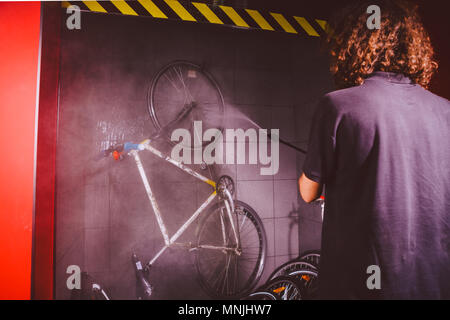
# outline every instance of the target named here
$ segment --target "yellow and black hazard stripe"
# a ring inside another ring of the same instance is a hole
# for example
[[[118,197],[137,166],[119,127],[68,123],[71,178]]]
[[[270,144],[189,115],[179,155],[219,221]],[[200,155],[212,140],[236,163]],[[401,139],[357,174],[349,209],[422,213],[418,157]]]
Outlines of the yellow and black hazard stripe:
[[[326,21],[321,19],[310,19],[300,16],[295,16],[274,12],[261,11],[256,9],[236,8],[230,6],[220,5],[212,5],[200,2],[177,0],[136,0],[132,1],[118,0],[99,1],[91,0],[84,1],[62,1],[62,5],[65,9],[71,5],[76,5],[83,11],[124,15],[139,16],[146,16],[161,19],[167,19],[194,22],[209,23],[219,25],[230,26],[243,29],[257,29],[269,31],[279,31],[288,33],[314,37],[319,37],[325,33],[328,29]]]

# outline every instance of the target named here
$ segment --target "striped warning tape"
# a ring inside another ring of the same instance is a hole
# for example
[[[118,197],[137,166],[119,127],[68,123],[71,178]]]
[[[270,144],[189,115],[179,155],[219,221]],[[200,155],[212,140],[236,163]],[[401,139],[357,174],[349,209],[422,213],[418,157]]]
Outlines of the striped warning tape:
[[[207,23],[230,26],[245,29],[257,29],[271,31],[279,31],[288,33],[318,37],[325,31],[327,31],[327,24],[326,20],[314,19],[311,24],[305,17],[285,15],[274,12],[268,12],[252,9],[238,8],[222,5],[213,5],[202,2],[195,2],[172,0],[136,0],[132,1],[118,0],[105,0],[103,1],[88,0],[84,1],[62,1],[62,7],[66,8],[72,5],[80,6],[80,10],[101,13],[109,13],[122,15],[141,16],[146,16],[155,18]]]

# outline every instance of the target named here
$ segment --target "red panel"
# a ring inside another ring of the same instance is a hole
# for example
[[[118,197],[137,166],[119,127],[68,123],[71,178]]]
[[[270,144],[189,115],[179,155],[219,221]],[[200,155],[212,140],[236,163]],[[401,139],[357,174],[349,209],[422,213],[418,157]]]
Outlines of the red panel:
[[[0,299],[30,299],[31,275],[32,232],[33,206],[33,178],[36,98],[40,25],[40,2],[31,3],[0,3],[0,148],[1,152],[0,169]]]
[[[59,73],[61,8],[59,2],[43,3],[42,28],[41,65],[38,132],[37,150],[35,217],[35,243],[33,271],[33,299],[53,299],[54,241],[55,164],[57,123],[58,89]]]

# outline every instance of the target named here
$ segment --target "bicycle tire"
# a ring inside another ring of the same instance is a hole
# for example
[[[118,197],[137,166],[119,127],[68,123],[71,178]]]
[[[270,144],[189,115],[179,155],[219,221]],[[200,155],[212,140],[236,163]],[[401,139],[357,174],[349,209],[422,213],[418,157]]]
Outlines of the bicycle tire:
[[[263,290],[272,293],[276,295],[278,299],[276,300],[303,300],[305,295],[305,291],[304,287],[301,282],[299,282],[297,278],[293,276],[286,275],[284,276],[280,276],[273,279],[269,281],[263,286]]]
[[[294,271],[301,270],[310,270],[317,271],[317,268],[312,264],[305,260],[299,260],[296,258],[285,263],[276,268],[270,275],[267,279],[271,280],[279,276],[289,275],[288,274]]]
[[[224,99],[220,89],[217,83],[209,73],[201,67],[193,63],[186,61],[178,60],[170,63],[160,69],[153,79],[149,88],[147,96],[147,104],[150,117],[155,127],[159,131],[172,120],[177,117],[175,115],[183,107],[195,100],[198,105],[189,113],[189,117],[180,122],[177,128],[187,128],[192,129],[193,121],[201,120],[203,125],[203,131],[209,128],[215,128],[222,132],[223,128]],[[197,93],[192,93],[187,84],[189,79],[197,79],[190,82],[196,84]],[[165,133],[165,138],[172,144],[176,144],[171,139],[169,133]],[[204,146],[211,142],[205,141],[201,144]],[[163,100],[167,100],[167,104],[161,105]],[[174,83],[179,82],[180,88]],[[190,130],[192,138],[194,133]],[[182,80],[186,78],[186,83]]]
[[[241,299],[244,300],[255,300],[253,301],[260,300],[277,300],[277,297],[273,294],[269,292],[263,291],[259,291],[252,293]]]
[[[267,239],[263,224],[256,212],[246,203],[235,200],[235,211],[232,216],[236,222],[236,227],[240,238],[242,253],[239,255],[233,252],[199,248],[203,245],[223,245],[225,235],[227,246],[236,246],[230,223],[226,224],[227,219],[220,220],[224,216],[224,202],[220,202],[211,208],[199,225],[197,231],[197,241],[198,247],[196,251],[195,262],[200,285],[211,297],[222,299],[238,299],[248,294],[259,280],[263,272],[267,248]],[[235,268],[232,271],[230,265]]]

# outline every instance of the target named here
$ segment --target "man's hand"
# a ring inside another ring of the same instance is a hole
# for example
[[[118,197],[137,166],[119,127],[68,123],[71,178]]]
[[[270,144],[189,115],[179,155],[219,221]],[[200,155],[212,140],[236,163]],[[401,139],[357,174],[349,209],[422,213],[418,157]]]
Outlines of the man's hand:
[[[306,203],[310,203],[317,199],[321,196],[322,192],[322,185],[306,177],[303,173],[299,179],[299,188],[301,196]]]

